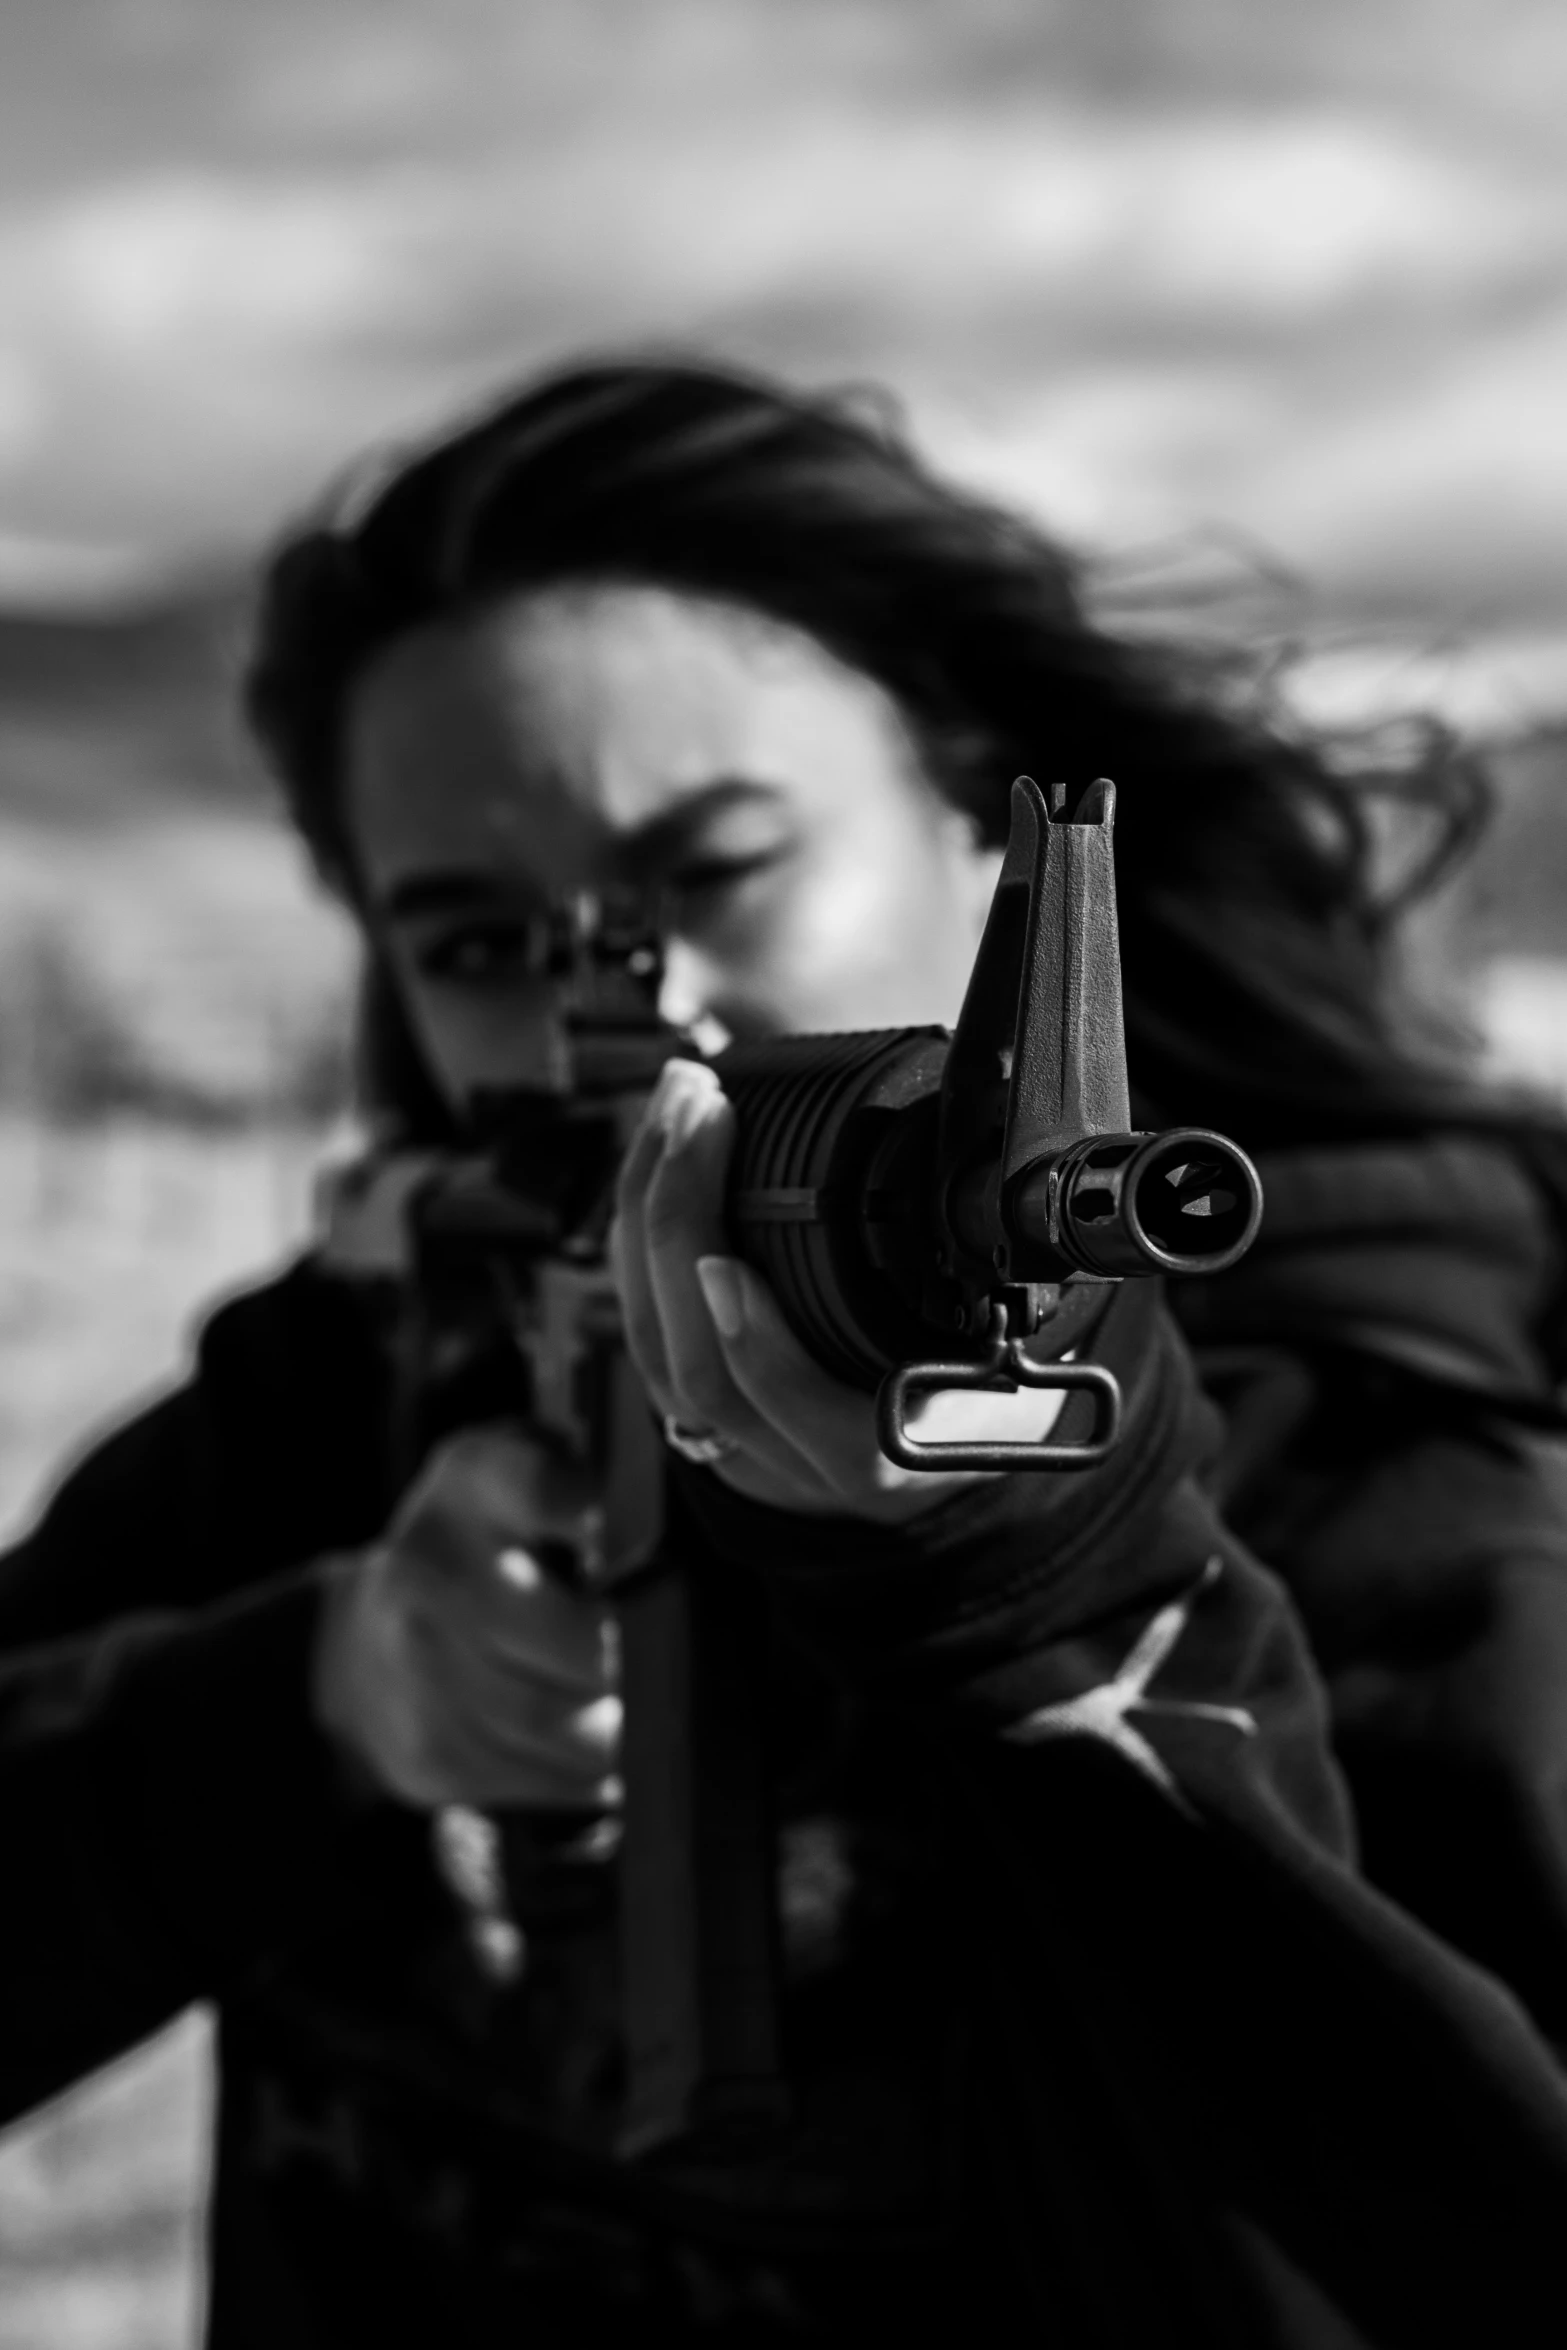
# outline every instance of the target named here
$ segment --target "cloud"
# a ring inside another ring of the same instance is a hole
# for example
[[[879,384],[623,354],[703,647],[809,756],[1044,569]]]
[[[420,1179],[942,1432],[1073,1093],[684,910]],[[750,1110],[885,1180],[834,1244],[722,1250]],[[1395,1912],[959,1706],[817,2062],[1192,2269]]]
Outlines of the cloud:
[[[1567,354],[1567,160],[1552,144],[1498,136],[1483,95],[1506,72],[1487,57],[1465,88],[1455,57],[1423,55],[1429,103],[1402,111],[1350,15],[1337,8],[1312,37],[1329,66],[1339,44],[1345,71],[1260,71],[1301,46],[1280,17],[1265,40],[1254,19],[1246,70],[1271,94],[1244,104],[1216,32],[1171,48],[1164,65],[1112,72],[1117,57],[1165,56],[1121,10],[345,5],[329,24],[281,0],[282,18],[191,14],[177,54],[207,60],[176,103],[177,77],[148,71],[95,156],[32,186],[13,175],[0,219],[0,481],[18,570],[40,548],[143,545],[150,563],[242,546],[354,452],[432,421],[522,369],[581,345],[689,338],[808,378],[888,378],[973,479],[1027,499],[1061,527],[1122,537],[1215,520],[1268,539],[1351,602],[1567,608],[1567,467],[1554,422],[1553,390]],[[159,135],[139,147],[124,124],[145,108]]]
[[[38,378],[25,350],[10,349],[0,346],[0,467],[25,456],[36,445],[44,420],[44,403]]]
[[[876,111],[817,94],[774,109],[761,127],[744,113],[679,120],[611,115],[513,153],[494,151],[444,181],[432,227],[459,287],[521,292],[587,312],[759,312],[770,302],[856,300],[874,323],[892,311],[936,337],[956,316],[967,325],[1011,303],[1054,304],[1089,323],[1244,327],[1254,334],[1377,298],[1406,306],[1454,301],[1529,273],[1561,247],[1562,233],[1524,179],[1493,160],[1448,156],[1390,125],[1334,109],[1247,117],[1201,108],[1179,113],[1075,108],[1031,98],[981,108],[918,104]]]
[[[1555,630],[1515,631],[1481,629],[1449,636],[1367,635],[1308,651],[1286,680],[1291,706],[1310,723],[1332,728],[1433,715],[1470,734],[1500,739],[1525,733],[1567,710],[1567,626]]]
[[[397,407],[403,374],[445,354],[449,380],[477,350],[568,337],[753,327],[771,314],[856,313],[866,359],[968,339],[977,371],[1031,317],[1091,348],[1096,338],[1245,331],[1253,341],[1371,299],[1440,304],[1536,267],[1555,233],[1518,185],[1336,112],[1254,121],[1199,112],[1182,121],[1029,104],[990,114],[916,108],[883,116],[813,99],[757,125],[744,117],[680,125],[634,118],[566,125],[526,149],[329,173],[165,173],[84,189],[47,207],[15,210],[0,232],[0,285],[17,359],[49,393],[161,382],[171,415],[224,403],[248,426],[255,423],[254,370],[265,367],[276,431],[297,446],[290,418],[353,379],[374,338]]]
[[[942,191],[949,201],[979,198],[968,232],[975,258],[1041,275],[1045,289],[1089,294],[1130,314],[1242,320],[1254,327],[1306,319],[1373,295],[1449,299],[1479,282],[1515,272],[1555,237],[1527,190],[1497,169],[1442,154],[1383,121],[1333,109],[1247,116],[1197,109],[1182,120],[1162,113],[1096,120],[1078,115],[1020,125],[1000,144],[985,142],[986,167]]]
[[[1019,501],[1047,526],[1085,542],[1132,540],[1162,536],[1203,519],[1192,486],[1226,476],[1237,455],[1267,435],[1275,413],[1267,382],[1254,367],[1222,357],[1201,360],[1109,358],[1059,362],[1040,382],[998,384],[977,395],[936,382],[914,409],[925,439],[956,474],[996,498]]]
[[[247,536],[362,432],[358,409],[378,428],[397,395],[398,357],[431,271],[419,237],[429,198],[416,171],[370,179],[239,178],[183,172],[84,190],[50,206],[15,210],[0,225],[0,302],[10,337],[0,374],[0,471],[15,572],[27,544],[140,543],[150,570]],[[4,431],[8,404],[17,428]]]
[[[1409,364],[1387,363],[1351,397],[1342,388],[1324,415],[1282,399],[1278,449],[1235,486],[1262,528],[1361,597],[1396,599],[1420,581],[1452,610],[1510,613],[1547,603],[1567,617],[1567,293],[1512,329],[1452,344]]]
[[[126,543],[88,542],[43,535],[0,531],[0,604],[25,604],[40,610],[115,606],[145,587],[150,577],[147,549]]]
[[[0,289],[18,341],[30,337],[41,358],[73,352],[81,361],[161,371],[171,377],[267,354],[286,367],[300,348],[354,333],[366,316],[416,298],[416,284],[397,285],[395,256],[406,241],[411,192],[405,182],[242,180],[186,172],[94,187],[45,208],[15,211],[0,229]]]

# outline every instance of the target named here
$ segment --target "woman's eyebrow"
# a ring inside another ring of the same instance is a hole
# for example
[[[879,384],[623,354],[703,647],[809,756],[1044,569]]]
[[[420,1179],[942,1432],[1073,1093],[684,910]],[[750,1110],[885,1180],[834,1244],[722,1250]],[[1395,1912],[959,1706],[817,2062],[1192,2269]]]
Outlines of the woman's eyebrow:
[[[455,868],[423,871],[392,883],[379,896],[379,910],[386,919],[401,920],[468,911],[478,906],[491,906],[506,893],[496,877],[480,868]]]
[[[778,804],[781,796],[778,787],[753,779],[721,776],[623,835],[616,845],[615,862],[620,872],[632,875],[647,865],[658,866],[669,862],[686,849],[711,819],[738,807]]]
[[[676,860],[714,817],[738,807],[778,804],[779,788],[753,779],[722,777],[704,786],[621,836],[615,844],[613,862],[619,871],[634,878],[640,871]],[[467,912],[516,898],[516,884],[481,866],[422,869],[393,880],[375,893],[377,913],[384,919],[400,921]]]

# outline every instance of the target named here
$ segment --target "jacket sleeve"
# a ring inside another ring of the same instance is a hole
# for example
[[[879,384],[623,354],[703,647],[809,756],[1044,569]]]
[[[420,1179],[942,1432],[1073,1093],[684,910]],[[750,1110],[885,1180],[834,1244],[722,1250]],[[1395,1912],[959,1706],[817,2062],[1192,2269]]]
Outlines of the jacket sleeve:
[[[1352,1790],[1368,1877],[1512,1985],[1551,2038],[1567,2043],[1567,1468],[1554,1380],[1562,1360],[1563,1182],[1543,1180],[1522,1138],[1493,1130],[1299,1148],[1263,1156],[1269,1215],[1253,1255],[1217,1281],[1180,1284],[1175,1303],[1226,1423],[1218,1487],[1229,1523],[1287,1584],[1325,1679],[1336,1751]]]
[[[1347,1351],[1327,1361],[1281,1351],[1234,1367],[1224,1393],[1238,1431],[1261,1428],[1268,1395],[1295,1401],[1234,1466],[1244,1477],[1232,1507],[1249,1540],[1288,1584],[1320,1662],[1331,1706],[1335,1747],[1351,1786],[1370,1878],[1511,1984],[1552,2039],[1567,2043],[1567,1459],[1560,1439],[1532,1431],[1477,1397]]]
[[[69,1477],[30,1536],[0,1561],[0,1830],[4,1834],[6,1926],[0,1945],[0,2116],[13,2115],[149,2032],[193,1999],[221,1994],[374,1894],[380,1845],[399,1823],[360,1810],[312,1716],[308,1683],[321,1586],[311,1554],[340,1544],[371,1511],[347,1489],[352,1430],[337,1452],[335,1486],[324,1472],[332,1453],[310,1389],[331,1373],[325,1356],[295,1386],[307,1422],[294,1447],[286,1415],[262,1407],[279,1317],[297,1309],[271,1292],[226,1310],[209,1330],[193,1382],[108,1440]]]
[[[988,2201],[1011,2209],[1004,2258],[1039,2269],[1042,2312],[1071,2272],[1110,2340],[1424,2345],[1437,2340],[1556,2341],[1567,2327],[1559,2222],[1567,2201],[1567,2099],[1550,2054],[1506,1992],[1365,1883],[1355,1869],[1351,1818],[1327,1742],[1325,1704],[1289,1598],[1216,1515],[1204,1478],[1215,1435],[1180,1345],[1146,1287],[1128,1285],[1105,1322],[1103,1348],[1128,1389],[1126,1435],[1110,1464],[1082,1475],[1002,1479],[945,1500],[909,1530],[787,1525],[693,1471],[683,1489],[716,1543],[763,1566],[799,1631],[885,1702],[916,1714],[945,1755],[966,1882],[960,1898],[987,2089],[975,2124],[993,2143]]]

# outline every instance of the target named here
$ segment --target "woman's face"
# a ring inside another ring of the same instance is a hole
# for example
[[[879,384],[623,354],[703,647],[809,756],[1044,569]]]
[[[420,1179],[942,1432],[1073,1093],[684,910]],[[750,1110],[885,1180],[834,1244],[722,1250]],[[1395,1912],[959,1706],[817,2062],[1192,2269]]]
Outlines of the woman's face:
[[[547,998],[529,960],[538,914],[563,896],[630,884],[662,892],[668,923],[664,1013],[706,1041],[803,1031],[954,1021],[1000,862],[930,784],[891,697],[799,631],[744,609],[649,587],[601,585],[538,590],[398,640],[369,668],[350,700],[346,803],[368,920],[393,971],[428,1062],[456,1108],[477,1089],[537,1082]]]

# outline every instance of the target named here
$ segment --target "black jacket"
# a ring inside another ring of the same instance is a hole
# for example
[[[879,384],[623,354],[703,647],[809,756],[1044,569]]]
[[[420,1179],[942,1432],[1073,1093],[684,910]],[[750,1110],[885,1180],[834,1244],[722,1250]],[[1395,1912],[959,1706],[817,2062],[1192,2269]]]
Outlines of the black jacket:
[[[219,2002],[221,2063],[211,2331],[216,2346],[630,2341],[655,2321],[696,2341],[814,2340],[1002,2326],[1059,2345],[1557,2343],[1567,2331],[1567,2104],[1549,2053],[1510,1996],[1360,1878],[1318,1685],[1290,1602],[1215,1511],[1216,1479],[1302,1591],[1398,1867],[1418,1878],[1425,1749],[1399,1710],[1423,1673],[1459,1679],[1505,1609],[1448,1608],[1448,1585],[1510,1591],[1516,1569],[1561,1572],[1561,1528],[1500,1392],[1319,1334],[1180,1304],[1232,1409],[1226,1450],[1150,1288],[1123,1290],[1101,1341],[1131,1390],[1125,1445],[1088,1477],[1005,1479],[944,1502],[913,1531],[799,1523],[740,1503],[701,1471],[680,1476],[674,1518],[691,1557],[756,1579],[770,1610],[785,1817],[781,1890],[795,2123],[743,2163],[697,2148],[624,2167],[596,2151],[616,2075],[612,1868],[559,1863],[515,1820],[507,1849],[531,1953],[524,1989],[497,1995],[478,1978],[418,1816],[356,1797],[311,1721],[307,1684],[322,1555],[372,1540],[384,1518],[382,1363],[355,1297],[308,1265],[214,1317],[192,1382],[88,1457],[0,1574],[0,1789],[10,1861],[0,2093],[16,2113],[200,1998]],[[1553,1985],[1557,1829],[1533,1749],[1489,1814],[1446,1806],[1475,1865],[1500,1866],[1486,1818],[1520,1824],[1519,1973]],[[1385,1425],[1332,1432],[1346,1362],[1392,1397]],[[1412,1665],[1382,1633],[1419,1617],[1423,1582],[1442,1601]],[[1293,1359],[1310,1390],[1288,1410],[1257,1400]],[[1492,1748],[1517,1751],[1506,1679],[1490,1711]],[[1454,1931],[1486,1941],[1460,1890]]]

